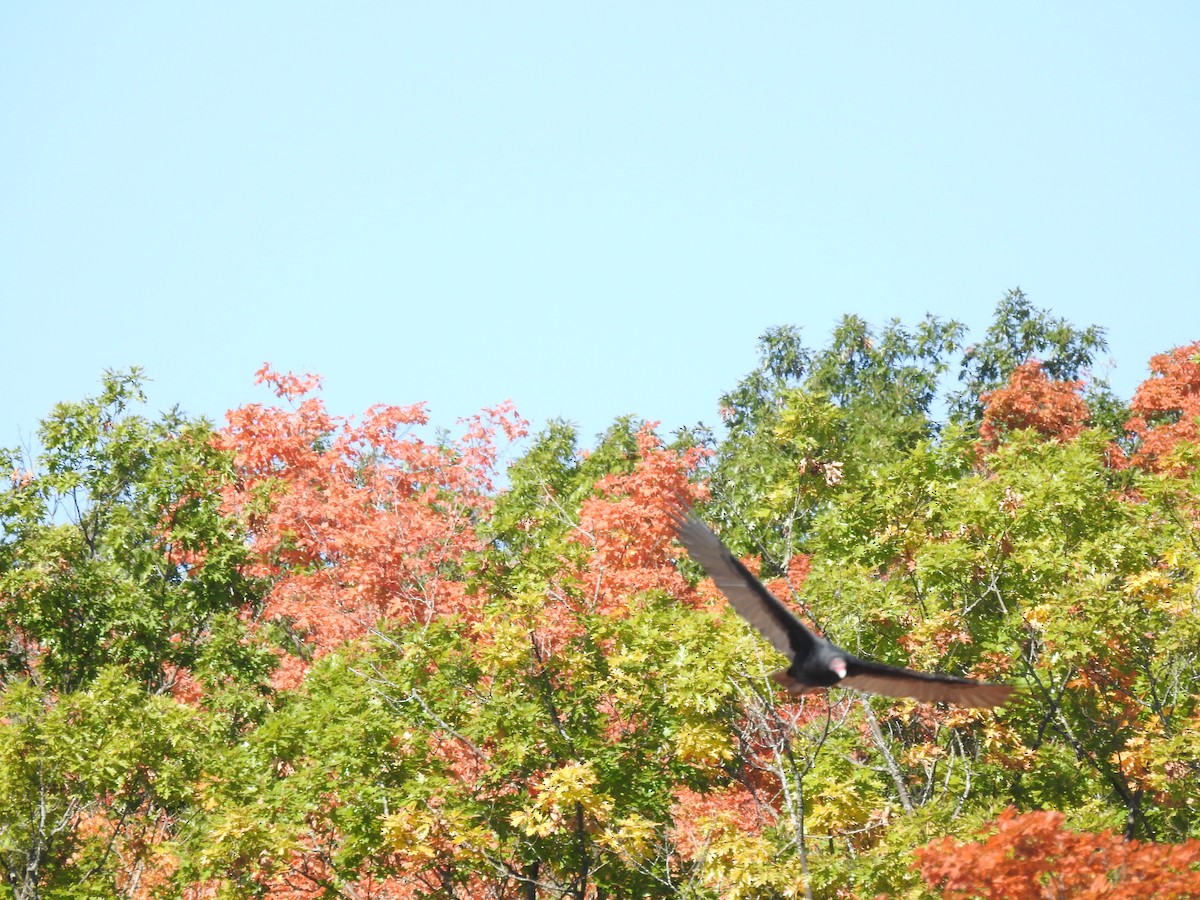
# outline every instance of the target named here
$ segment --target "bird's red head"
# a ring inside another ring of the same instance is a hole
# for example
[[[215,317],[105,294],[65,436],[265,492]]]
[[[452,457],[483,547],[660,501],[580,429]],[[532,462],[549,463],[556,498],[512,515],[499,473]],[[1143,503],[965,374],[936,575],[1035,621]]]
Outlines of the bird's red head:
[[[830,662],[829,667],[837,676],[839,680],[844,679],[847,674],[846,662],[841,656],[835,656]]]

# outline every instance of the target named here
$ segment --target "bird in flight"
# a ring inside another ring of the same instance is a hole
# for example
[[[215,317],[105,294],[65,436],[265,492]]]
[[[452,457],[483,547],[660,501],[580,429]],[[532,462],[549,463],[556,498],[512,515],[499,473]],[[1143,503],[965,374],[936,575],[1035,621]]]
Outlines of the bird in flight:
[[[727,549],[716,534],[687,509],[672,515],[676,536],[730,602],[734,609],[790,661],[789,667],[770,676],[793,694],[807,693],[822,687],[847,686],[867,692],[928,702],[942,702],[966,707],[985,708],[1002,705],[1013,691],[1013,686],[920,672],[873,662],[853,655],[812,632],[737,559]]]

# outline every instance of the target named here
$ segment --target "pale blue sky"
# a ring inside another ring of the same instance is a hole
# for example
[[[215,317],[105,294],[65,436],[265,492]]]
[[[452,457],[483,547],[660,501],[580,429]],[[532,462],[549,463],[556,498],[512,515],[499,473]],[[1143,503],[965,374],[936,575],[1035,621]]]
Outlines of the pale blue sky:
[[[1200,337],[1200,4],[1192,3],[486,3],[26,3],[0,2],[0,445],[14,445],[55,402],[93,392],[102,368],[142,364],[154,380],[151,401],[217,417],[228,407],[269,396],[251,383],[260,364],[323,373],[334,411],[355,414],[373,402],[426,402],[442,425],[510,396],[535,426],[556,415],[577,421],[588,439],[622,412],[663,420],[665,429],[715,417],[717,397],[755,364],[757,336],[771,324],[796,323],[818,345],[842,313],[915,321],[927,311],[965,321],[978,336],[1005,289],[1020,285],[1039,307],[1110,331],[1114,387],[1128,397],[1153,353]]]

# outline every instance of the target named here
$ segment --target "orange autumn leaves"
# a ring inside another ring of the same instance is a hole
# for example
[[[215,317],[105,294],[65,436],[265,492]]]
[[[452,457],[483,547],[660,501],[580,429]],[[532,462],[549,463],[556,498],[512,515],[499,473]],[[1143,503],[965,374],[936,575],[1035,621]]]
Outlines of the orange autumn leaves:
[[[1162,472],[1187,466],[1173,451],[1179,447],[1195,444],[1200,437],[1197,424],[1200,413],[1200,340],[1153,357],[1150,362],[1151,376],[1139,386],[1129,406],[1131,414],[1124,427],[1139,443],[1130,462],[1149,471]],[[1016,368],[1005,385],[981,396],[985,411],[980,430],[980,448],[993,450],[1006,432],[1028,428],[1048,438],[1070,440],[1078,436],[1089,422],[1089,409],[1081,394],[1084,383],[1078,380],[1052,381],[1037,360],[1030,360]],[[1118,468],[1125,463],[1124,453],[1114,446],[1113,459]]]
[[[1135,460],[1152,471],[1167,471],[1182,463],[1173,457],[1172,451],[1182,445],[1195,444],[1200,437],[1197,422],[1200,415],[1200,341],[1151,357],[1150,365],[1151,377],[1139,386],[1131,404],[1133,415],[1126,427],[1141,440],[1141,445]]]
[[[1087,405],[1078,394],[1084,383],[1080,381],[1051,381],[1044,372],[1040,362],[1031,360],[1018,367],[1011,375],[1006,385],[983,395],[984,417],[980,430],[981,443],[986,447],[993,447],[1004,432],[1027,427],[1045,436],[1068,440],[1077,436],[1084,427],[1088,417]]]
[[[484,550],[475,528],[492,506],[500,439],[510,443],[526,435],[527,424],[508,402],[462,421],[464,429],[458,440],[432,444],[413,433],[429,421],[423,406],[372,406],[360,421],[330,415],[314,393],[321,381],[314,376],[299,377],[263,368],[257,376],[292,408],[254,404],[231,411],[219,443],[233,454],[239,477],[226,493],[226,508],[246,522],[256,556],[252,573],[271,585],[259,619],[284,626],[301,653],[283,655],[275,681],[280,688],[298,684],[308,661],[389,621],[422,622],[453,615],[472,622],[486,599],[467,592],[468,559]],[[646,425],[637,435],[639,462],[632,474],[607,476],[596,484],[596,495],[584,501],[572,541],[589,549],[582,570],[567,565],[564,574],[577,588],[588,611],[619,615],[632,594],[658,588],[683,598],[691,590],[672,564],[669,506],[699,496],[687,479],[705,453],[702,449],[668,450]],[[548,615],[543,627],[567,633],[573,628],[561,615]]]
[[[682,597],[687,591],[686,582],[669,560],[676,554],[673,548],[674,530],[668,511],[682,503],[698,500],[699,490],[687,480],[706,452],[697,446],[680,453],[663,447],[650,428],[643,428],[637,435],[640,463],[630,475],[607,475],[596,484],[596,494],[582,503],[577,541],[591,546],[594,551],[582,576],[584,595],[596,612],[620,613],[634,594],[657,589]]]
[[[225,507],[246,522],[255,554],[253,573],[271,584],[261,618],[284,625],[301,654],[283,656],[277,686],[298,684],[307,659],[368,632],[386,619],[428,621],[435,617],[473,612],[461,572],[467,556],[482,549],[473,525],[491,507],[498,434],[511,441],[525,434],[526,424],[507,403],[465,420],[458,440],[432,444],[411,432],[429,421],[423,406],[372,406],[360,421],[329,415],[320,399],[310,396],[320,379],[279,374],[265,366],[258,374],[292,409],[253,404],[231,411],[219,443],[233,454],[239,478],[226,492]]]
[[[1153,844],[1126,840],[1110,831],[1083,834],[1063,828],[1064,814],[1047,811],[1018,814],[1009,807],[992,824],[993,831],[982,843],[966,843],[947,837],[916,850],[917,866],[928,883],[941,889],[945,900],[1028,898],[1073,898],[1080,900],[1140,900],[1144,898],[1179,898],[1200,896],[1200,840],[1190,840],[1180,844]]]

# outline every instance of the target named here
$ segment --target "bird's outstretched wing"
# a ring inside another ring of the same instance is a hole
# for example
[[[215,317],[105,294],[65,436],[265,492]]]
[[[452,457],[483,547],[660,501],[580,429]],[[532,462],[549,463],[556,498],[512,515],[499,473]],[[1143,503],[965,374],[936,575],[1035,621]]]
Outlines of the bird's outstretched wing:
[[[950,676],[924,673],[865,660],[846,654],[847,676],[840,681],[840,686],[850,686],[862,691],[893,697],[910,698],[926,702],[942,702],[965,707],[984,708],[1002,705],[1014,690],[1014,686],[977,681]]]
[[[835,651],[845,662],[846,674],[838,684],[867,692],[928,702],[942,702],[966,707],[983,708],[1003,705],[1014,690],[1014,686],[982,682],[950,676],[923,673],[861,659],[832,646],[809,630],[728,551],[715,533],[689,511],[672,514],[677,536],[694,560],[698,562],[740,615],[764,635],[771,644],[793,662],[802,661],[824,647],[825,652]],[[775,675],[792,692],[806,692],[813,687],[786,671]]]
[[[769,592],[749,570],[727,550],[716,534],[688,510],[672,515],[678,538],[690,555],[705,571],[739,614],[754,627],[781,653],[793,661],[805,657],[816,649],[820,640],[775,597]]]

